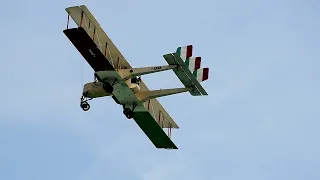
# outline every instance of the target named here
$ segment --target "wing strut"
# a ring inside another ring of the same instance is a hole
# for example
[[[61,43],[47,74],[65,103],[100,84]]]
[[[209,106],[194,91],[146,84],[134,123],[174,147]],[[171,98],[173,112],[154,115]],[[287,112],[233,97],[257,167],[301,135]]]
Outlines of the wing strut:
[[[83,17],[83,11],[81,11],[81,16],[80,27],[82,27]]]
[[[69,28],[69,23],[70,19],[69,21],[70,17],[69,13],[68,12],[67,25],[67,29],[69,29],[68,26]]]

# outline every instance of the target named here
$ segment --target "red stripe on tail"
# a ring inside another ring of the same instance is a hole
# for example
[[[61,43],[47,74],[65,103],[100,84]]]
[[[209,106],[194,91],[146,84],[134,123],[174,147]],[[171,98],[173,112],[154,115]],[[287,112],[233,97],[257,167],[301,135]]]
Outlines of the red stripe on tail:
[[[202,80],[204,81],[208,79],[209,75],[209,68],[203,68],[203,79]]]
[[[199,69],[201,65],[201,57],[196,57],[195,62],[195,70]]]
[[[187,51],[186,58],[188,58],[192,56],[193,45],[192,47],[192,45],[188,45],[187,47]]]

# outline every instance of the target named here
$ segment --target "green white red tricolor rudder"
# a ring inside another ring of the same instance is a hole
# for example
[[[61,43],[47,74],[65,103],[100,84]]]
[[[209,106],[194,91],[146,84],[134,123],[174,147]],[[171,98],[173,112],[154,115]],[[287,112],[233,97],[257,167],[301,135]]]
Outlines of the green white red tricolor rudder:
[[[200,70],[201,64],[201,57],[192,57],[193,51],[193,46],[191,45],[187,45],[189,46],[178,47],[176,52],[181,58],[185,63],[185,64],[188,68],[191,71],[198,81],[199,82],[201,82],[207,80],[209,75],[209,68],[201,68]]]
[[[193,72],[195,70],[199,69],[201,65],[201,57],[190,57],[186,59],[185,63],[188,67],[191,72]]]
[[[204,81],[208,79],[209,72],[209,68],[200,68],[202,69],[198,69],[194,71],[193,70],[193,75],[195,76],[198,81],[199,82],[200,82]]]
[[[191,45],[187,45],[189,46],[179,47],[177,48],[177,52],[180,56],[183,61],[187,61],[185,60],[193,55],[192,54],[193,46]]]

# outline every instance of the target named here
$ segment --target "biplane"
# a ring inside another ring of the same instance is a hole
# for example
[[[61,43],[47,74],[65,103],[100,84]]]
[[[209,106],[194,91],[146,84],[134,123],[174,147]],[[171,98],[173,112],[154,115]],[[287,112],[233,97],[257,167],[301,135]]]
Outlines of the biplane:
[[[193,96],[197,96],[208,95],[200,83],[208,79],[209,72],[209,68],[201,68],[201,57],[192,57],[193,46],[191,45],[180,47],[174,52],[163,55],[168,65],[148,67],[133,68],[126,60],[85,5],[65,8],[68,14],[67,28],[63,32],[92,68],[94,71],[94,82],[89,82],[84,85],[80,103],[80,107],[85,111],[91,109],[88,101],[93,99],[107,96],[111,96],[115,102],[123,107],[123,114],[129,119],[133,119],[156,147],[156,148],[173,149],[178,149],[171,139],[171,128],[178,129],[179,127],[166,111],[156,98],[185,92],[189,92]],[[141,79],[141,76],[172,69],[185,87],[177,88],[154,90],[149,90],[145,84]],[[69,28],[70,16],[78,27],[73,28]],[[167,134],[164,129],[169,129]]]

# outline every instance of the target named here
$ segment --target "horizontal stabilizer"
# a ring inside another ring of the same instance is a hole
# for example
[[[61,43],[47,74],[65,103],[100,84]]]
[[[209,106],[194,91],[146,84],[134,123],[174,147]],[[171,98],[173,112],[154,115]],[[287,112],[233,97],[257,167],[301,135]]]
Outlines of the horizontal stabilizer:
[[[168,62],[169,65],[174,65],[178,64],[179,66],[179,68],[177,68],[173,69],[174,72],[180,80],[184,85],[186,87],[193,88],[189,91],[191,95],[195,96],[208,95],[207,93],[196,78],[185,64],[181,58],[177,53],[171,53],[169,54],[163,55],[164,59]]]
[[[190,57],[192,56],[193,46],[191,45],[190,45],[182,47],[178,47],[175,53],[171,53],[163,55],[164,59],[166,60],[169,65],[177,65],[180,67],[173,70],[177,76],[184,85],[186,87],[191,88],[191,90],[189,91],[191,95],[195,96],[208,95],[207,93],[200,83],[208,79],[209,75],[209,68],[200,68],[201,66],[201,57]]]

